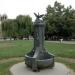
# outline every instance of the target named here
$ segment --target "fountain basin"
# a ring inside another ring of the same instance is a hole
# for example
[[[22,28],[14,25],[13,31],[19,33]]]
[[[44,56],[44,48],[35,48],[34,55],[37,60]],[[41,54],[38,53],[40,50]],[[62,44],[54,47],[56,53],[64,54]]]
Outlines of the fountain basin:
[[[32,68],[33,60],[35,60],[37,65],[37,68],[41,69],[44,68],[49,68],[47,67],[51,68],[54,67],[54,55],[48,53],[44,53],[44,54],[45,55],[40,58],[34,58],[34,57],[33,53],[27,53],[29,54],[25,55],[25,63],[27,66]]]

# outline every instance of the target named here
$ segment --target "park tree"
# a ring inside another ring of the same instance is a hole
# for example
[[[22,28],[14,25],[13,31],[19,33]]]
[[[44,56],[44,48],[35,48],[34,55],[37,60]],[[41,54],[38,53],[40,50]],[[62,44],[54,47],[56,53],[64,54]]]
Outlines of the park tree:
[[[47,33],[45,33],[46,39],[50,39],[48,38],[53,39],[58,39],[63,38],[64,39],[68,39],[68,38],[73,36],[75,32],[75,10],[71,7],[73,6],[68,6],[67,8],[63,7],[65,6],[60,3],[56,1],[57,2],[55,2],[53,7],[50,6],[52,5],[48,5],[47,9],[47,13],[45,14],[44,19],[46,26],[45,32]]]
[[[2,21],[2,25],[1,25],[2,27],[2,31],[3,37],[10,37],[11,35],[11,31],[10,20],[4,20],[6,21]]]
[[[10,27],[11,25],[11,37],[14,38],[15,41],[18,35],[18,25],[16,19],[12,19],[14,20],[11,20]]]
[[[13,36],[14,40],[16,36],[17,38],[18,29],[18,25],[15,19],[8,19],[4,21],[2,21],[2,26],[1,24],[2,28],[2,33],[4,38],[5,36],[5,38],[8,37],[11,39]]]
[[[30,36],[32,32],[32,18],[28,15],[19,15],[19,17],[18,15],[16,19],[18,26],[18,34],[19,38],[23,39],[21,38],[25,37],[29,38],[29,34]]]
[[[19,15],[19,17],[18,15],[16,19],[9,19],[2,21],[2,26],[1,24],[2,28],[2,32],[4,37],[8,37],[16,39],[16,38],[23,39],[23,37],[27,37],[28,39],[29,35],[33,34],[32,33],[32,18],[30,16],[26,15],[27,16],[23,15]]]

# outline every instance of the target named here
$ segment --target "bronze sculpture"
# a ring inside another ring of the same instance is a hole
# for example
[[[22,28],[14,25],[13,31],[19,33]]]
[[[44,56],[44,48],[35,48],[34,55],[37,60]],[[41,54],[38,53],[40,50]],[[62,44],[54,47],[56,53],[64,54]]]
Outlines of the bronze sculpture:
[[[39,12],[38,15],[35,13],[34,13],[36,17],[36,19],[34,23],[34,47],[31,52],[27,53],[25,56],[25,64],[29,67],[31,67],[33,71],[39,71],[39,69],[46,68],[48,67],[51,68],[54,66],[54,55],[53,54],[49,54],[44,47],[44,22],[41,20],[39,19],[44,16],[43,15],[39,15]]]

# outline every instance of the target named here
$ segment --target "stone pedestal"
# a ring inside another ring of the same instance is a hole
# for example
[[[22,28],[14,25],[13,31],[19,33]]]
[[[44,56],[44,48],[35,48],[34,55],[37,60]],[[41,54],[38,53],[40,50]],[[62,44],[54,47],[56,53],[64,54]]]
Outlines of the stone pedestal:
[[[45,69],[38,72],[35,72],[31,71],[31,68],[29,68],[23,63],[25,62],[21,62],[21,63],[16,64],[10,68],[10,71],[11,75],[74,75],[72,70],[69,69],[63,64],[55,62],[55,64],[54,68],[50,69]]]

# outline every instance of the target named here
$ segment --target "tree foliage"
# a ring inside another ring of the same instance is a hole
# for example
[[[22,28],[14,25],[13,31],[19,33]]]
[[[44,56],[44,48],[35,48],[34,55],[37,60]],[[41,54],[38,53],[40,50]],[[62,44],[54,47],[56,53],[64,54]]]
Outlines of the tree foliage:
[[[31,35],[32,29],[32,18],[28,15],[26,16],[20,15],[18,16],[17,16],[16,20],[18,24],[18,30],[19,36],[23,37],[24,36],[29,37],[27,36]]]
[[[75,35],[75,10],[71,7],[73,6],[68,6],[67,8],[63,7],[65,6],[60,3],[56,1],[57,2],[55,2],[53,7],[50,6],[52,5],[48,5],[47,9],[47,13],[45,15],[44,19],[46,26],[45,33],[46,31],[45,36],[46,34],[46,39],[50,39],[48,38],[53,39],[60,39],[61,38],[66,39],[73,38],[73,35]]]
[[[17,19],[9,19],[2,22],[2,28],[3,36],[6,37],[20,38],[21,39],[24,37],[29,37],[27,36],[31,35],[32,31],[32,18],[30,16],[26,15],[27,16],[23,15],[20,15],[15,18]]]
[[[55,2],[53,7],[50,5],[49,4],[46,10],[46,13],[43,19],[45,23],[46,27],[45,25],[45,35],[46,39],[57,40],[61,39],[61,38],[65,39],[65,40],[74,38],[75,40],[75,11],[72,7],[72,6],[65,7],[65,6],[60,3],[56,1],[57,2]],[[28,39],[29,35],[33,34],[33,25],[32,18],[28,15],[19,15],[15,18],[17,19],[9,19],[2,21],[2,32],[4,37],[13,37],[14,39],[17,38],[22,39],[23,37],[27,37]]]

